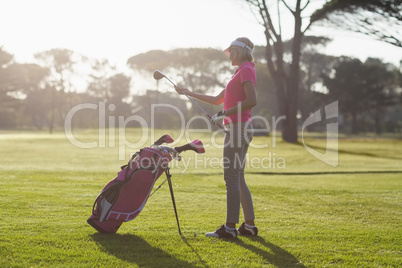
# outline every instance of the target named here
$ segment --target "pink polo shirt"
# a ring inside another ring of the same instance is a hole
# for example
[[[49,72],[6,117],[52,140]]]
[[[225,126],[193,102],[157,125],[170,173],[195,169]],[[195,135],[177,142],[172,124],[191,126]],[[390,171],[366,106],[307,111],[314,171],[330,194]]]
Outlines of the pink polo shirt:
[[[255,64],[251,62],[246,62],[238,68],[232,78],[227,85],[225,89],[224,102],[224,111],[238,104],[246,99],[246,95],[243,87],[243,83],[249,81],[253,82],[254,86],[256,86],[256,73],[254,68]],[[251,122],[251,108],[239,114],[230,115],[223,120],[224,125],[228,124],[232,122]]]

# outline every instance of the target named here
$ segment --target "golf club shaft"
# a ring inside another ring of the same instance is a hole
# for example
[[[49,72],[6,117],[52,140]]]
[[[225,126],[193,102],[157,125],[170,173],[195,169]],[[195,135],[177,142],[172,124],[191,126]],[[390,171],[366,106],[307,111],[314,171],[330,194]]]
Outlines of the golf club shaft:
[[[184,92],[183,95],[184,95],[197,106],[198,106],[199,109],[210,119],[212,119],[212,116],[204,109],[200,106],[200,104],[195,101],[186,94]],[[219,123],[215,123],[215,125],[216,125],[220,128],[225,131],[225,133],[227,132],[225,128],[220,124]]]
[[[188,95],[183,92],[182,94],[184,95],[194,104],[210,119],[212,119],[212,117],[201,105],[191,98]],[[175,88],[176,86],[176,84],[165,75],[162,76],[167,79]],[[220,124],[218,123],[216,123],[217,126],[223,130],[224,130],[225,133],[227,133],[226,129]]]
[[[212,118],[210,114],[209,116],[209,113],[204,109],[196,102],[186,94],[185,93],[181,93],[184,95],[194,104],[205,114],[207,115],[210,120]],[[165,75],[164,76],[175,88],[176,86],[176,84],[172,81]]]
[[[162,76],[167,79],[175,88],[176,86],[176,84],[172,81],[165,75]]]

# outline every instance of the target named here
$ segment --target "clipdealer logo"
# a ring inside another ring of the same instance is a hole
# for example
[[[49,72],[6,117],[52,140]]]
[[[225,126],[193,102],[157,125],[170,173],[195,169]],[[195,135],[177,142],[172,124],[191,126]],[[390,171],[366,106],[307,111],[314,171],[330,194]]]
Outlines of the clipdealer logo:
[[[326,124],[326,144],[325,153],[320,152],[307,145],[304,138],[304,132],[307,126],[309,126],[315,123],[320,122],[334,118],[338,118],[338,101],[329,104],[324,107],[324,116],[321,116],[321,109],[318,110],[311,115],[306,120],[303,124],[302,129],[302,141],[305,148],[308,152],[316,158],[325,163],[333,167],[338,166],[339,160],[338,152],[339,148],[338,139],[338,122]]]
[[[64,124],[65,135],[71,144],[79,148],[89,149],[92,148],[118,148],[118,156],[119,160],[126,160],[126,150],[137,150],[142,147],[147,146],[149,139],[152,141],[156,140],[154,120],[156,115],[156,109],[161,107],[168,108],[177,113],[180,118],[181,124],[181,130],[180,134],[171,145],[172,147],[183,139],[190,140],[189,133],[199,133],[212,132],[210,143],[204,143],[205,148],[211,146],[218,149],[223,149],[224,145],[218,142],[217,135],[223,132],[222,129],[214,131],[214,127],[206,117],[200,116],[193,117],[187,123],[184,115],[180,109],[173,105],[167,104],[151,104],[151,125],[139,115],[132,115],[127,117],[121,116],[107,116],[107,111],[114,111],[117,107],[113,104],[106,105],[105,101],[97,104],[93,103],[82,103],[75,106],[70,110],[66,116]],[[305,142],[305,136],[306,128],[311,125],[338,117],[338,100],[325,106],[323,111],[320,109],[313,113],[302,125],[302,140],[304,148],[313,156],[319,160],[333,167],[338,166],[338,122],[326,124],[326,144],[325,153],[319,152]],[[88,109],[98,111],[98,139],[93,141],[88,141],[84,142],[77,139],[73,134],[72,123],[74,116],[79,116],[79,112]],[[286,159],[282,156],[270,152],[267,156],[262,159],[253,158],[246,161],[250,166],[257,165],[267,168],[286,168]],[[252,119],[258,120],[266,128],[260,129],[254,129],[254,133],[263,132],[273,133],[270,135],[272,148],[276,148],[276,136],[278,123],[287,117],[281,116],[278,118],[273,117],[271,123],[264,117],[255,115]],[[128,140],[126,136],[126,126],[133,121],[141,126],[141,133],[136,141]],[[195,129],[191,128],[192,122],[199,119],[204,120],[207,126],[206,129]],[[263,144],[254,144],[252,140],[249,147],[261,149],[270,147],[268,141]],[[207,162],[212,165],[219,163],[218,159],[209,159]],[[106,119],[108,123],[108,135],[106,135]]]

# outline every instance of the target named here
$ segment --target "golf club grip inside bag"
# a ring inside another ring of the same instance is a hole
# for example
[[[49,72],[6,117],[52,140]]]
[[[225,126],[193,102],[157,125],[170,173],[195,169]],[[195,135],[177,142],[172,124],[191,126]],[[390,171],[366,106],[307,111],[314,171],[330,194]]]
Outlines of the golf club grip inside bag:
[[[118,173],[117,177],[110,181],[103,189],[94,202],[92,213],[87,222],[98,231],[104,233],[115,233],[119,228],[123,222],[130,221],[134,219],[141,212],[145,205],[156,181],[168,168],[169,163],[172,159],[171,155],[152,148],[147,147],[133,155],[127,165],[121,167],[121,171]]]

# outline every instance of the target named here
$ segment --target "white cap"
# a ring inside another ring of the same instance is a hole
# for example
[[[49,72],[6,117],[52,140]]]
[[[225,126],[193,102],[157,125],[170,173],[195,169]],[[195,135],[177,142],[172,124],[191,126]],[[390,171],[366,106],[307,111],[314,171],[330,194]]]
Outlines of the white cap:
[[[247,48],[251,53],[253,50],[253,49],[249,47],[249,46],[244,43],[240,41],[234,40],[236,41],[233,41],[229,47],[223,51],[228,57],[230,54],[230,50],[229,52],[230,47],[235,46],[241,47],[243,48]]]

